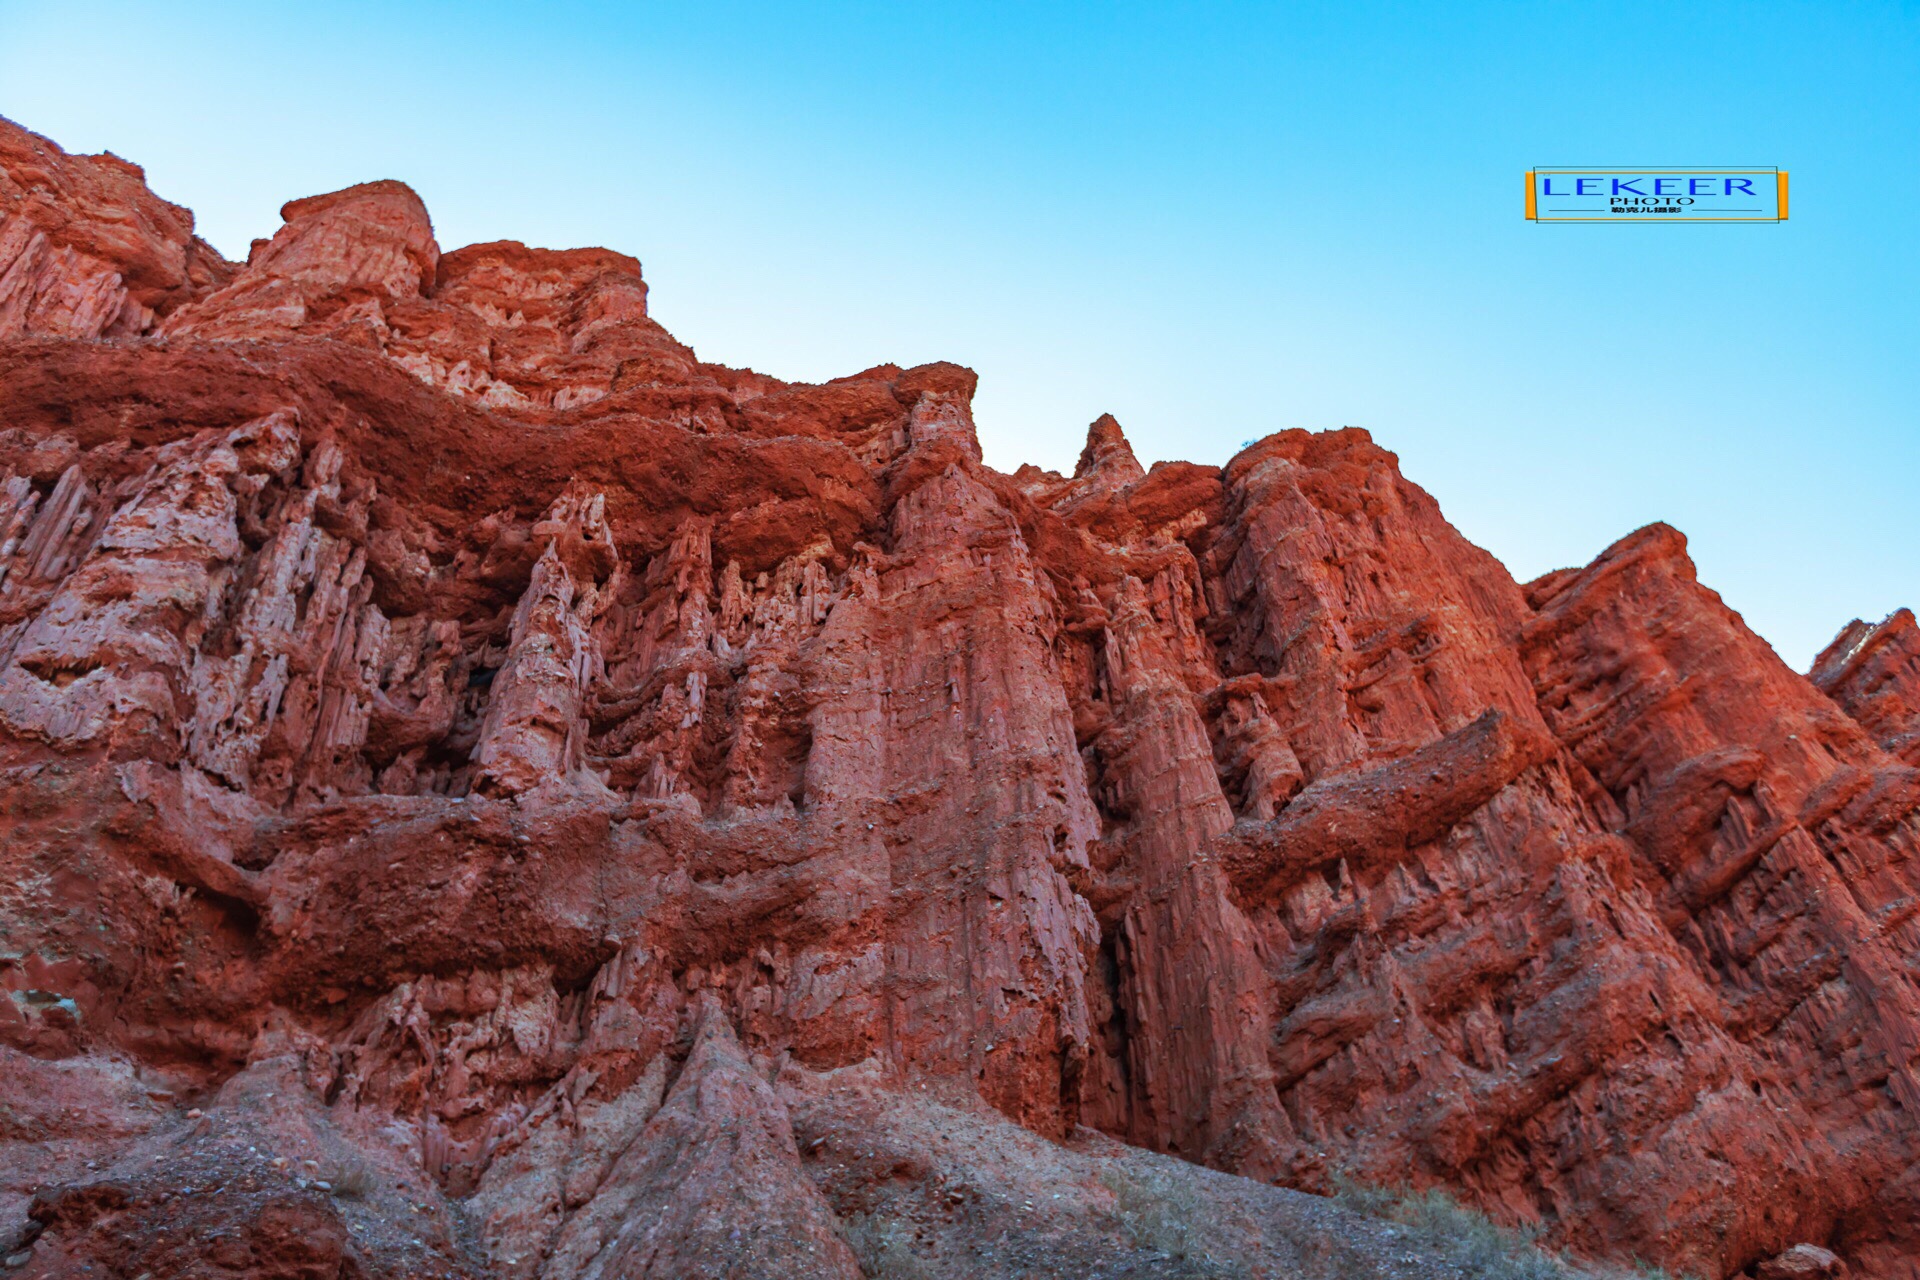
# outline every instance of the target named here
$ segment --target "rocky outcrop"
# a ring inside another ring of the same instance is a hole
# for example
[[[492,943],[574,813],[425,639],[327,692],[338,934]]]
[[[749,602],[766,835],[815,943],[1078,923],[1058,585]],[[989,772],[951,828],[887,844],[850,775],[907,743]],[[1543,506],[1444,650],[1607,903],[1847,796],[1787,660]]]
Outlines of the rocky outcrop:
[[[857,1280],[862,1273],[827,1204],[803,1173],[787,1109],[743,1055],[718,1001],[709,995],[698,1013],[693,1045],[673,1089],[661,1103],[657,1071],[578,1124],[580,1138],[562,1159],[496,1157],[475,1206],[497,1206],[489,1249],[511,1275],[730,1276],[824,1276]],[[530,1206],[546,1208],[545,1233],[515,1231]]]
[[[140,168],[111,154],[73,157],[42,137],[8,125],[0,127],[0,339],[31,335],[81,339],[132,337],[148,333],[170,312],[224,284],[233,268],[194,234],[192,214],[151,194]]]
[[[639,264],[618,253],[488,244],[442,253],[417,195],[391,181],[293,202],[245,264],[222,264],[122,161],[80,157],[0,123],[0,1104],[0,1231],[27,1274],[410,1276],[1005,1274],[1462,1274],[1458,1266],[1303,1193],[1352,1182],[1442,1188],[1581,1257],[1650,1260],[1716,1280],[1746,1275],[1920,1276],[1920,780],[1913,615],[1849,627],[1803,679],[1697,581],[1681,535],[1660,525],[1524,587],[1459,535],[1364,431],[1273,434],[1221,467],[1139,463],[1112,417],[1096,420],[1074,476],[982,464],[964,368],[883,366],[814,387],[703,363],[649,318]]]
[[[1912,765],[1920,765],[1920,628],[1911,609],[1900,609],[1879,624],[1871,626],[1857,619],[1847,625],[1816,660],[1809,678],[1872,734],[1886,751]]]

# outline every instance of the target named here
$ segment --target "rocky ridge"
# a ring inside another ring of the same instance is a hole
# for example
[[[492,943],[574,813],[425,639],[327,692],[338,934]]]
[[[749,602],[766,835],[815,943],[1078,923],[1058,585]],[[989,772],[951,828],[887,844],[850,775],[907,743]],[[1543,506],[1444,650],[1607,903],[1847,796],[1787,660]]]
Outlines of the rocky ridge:
[[[1444,1274],[1443,1264],[1310,1196],[1344,1180],[1448,1189],[1586,1259],[1644,1259],[1700,1275],[1920,1277],[1920,643],[1911,613],[1849,626],[1803,678],[1698,581],[1678,531],[1643,528],[1585,566],[1518,585],[1360,430],[1269,435],[1222,467],[1139,463],[1111,417],[1095,422],[1074,475],[982,465],[965,368],[883,366],[815,387],[704,363],[650,318],[638,262],[615,252],[484,244],[441,254],[419,197],[395,181],[294,201],[244,265],[224,262],[126,161],[75,155],[3,121],[0,125],[0,1238],[24,1276],[857,1276],[887,1254],[897,1274]],[[1177,1207],[1166,1232],[1128,1228],[1134,1203]]]

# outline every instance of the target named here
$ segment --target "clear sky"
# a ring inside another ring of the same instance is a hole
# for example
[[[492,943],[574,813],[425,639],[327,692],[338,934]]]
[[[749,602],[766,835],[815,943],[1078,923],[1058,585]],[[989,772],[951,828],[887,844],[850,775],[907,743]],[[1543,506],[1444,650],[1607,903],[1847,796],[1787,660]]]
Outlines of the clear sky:
[[[642,258],[656,316],[705,358],[816,381],[881,363],[955,359],[980,371],[977,419],[989,463],[1070,469],[1093,417],[1118,415],[1142,458],[1224,462],[1248,439],[1282,427],[1366,426],[1461,527],[1523,579],[1590,558],[1632,528],[1665,519],[1688,533],[1703,577],[1800,669],[1842,624],[1920,600],[1920,8],[1911,3],[1130,5],[430,4],[0,3],[0,111],[76,151],[110,149],[144,165],[157,192],[198,211],[202,233],[232,258],[275,229],[283,200],[377,177],[402,177],[427,199],[443,247],[503,237],[554,247],[604,243]],[[1781,226],[1532,226],[1521,219],[1524,170],[1552,164],[1780,165],[1793,173],[1792,220]]]

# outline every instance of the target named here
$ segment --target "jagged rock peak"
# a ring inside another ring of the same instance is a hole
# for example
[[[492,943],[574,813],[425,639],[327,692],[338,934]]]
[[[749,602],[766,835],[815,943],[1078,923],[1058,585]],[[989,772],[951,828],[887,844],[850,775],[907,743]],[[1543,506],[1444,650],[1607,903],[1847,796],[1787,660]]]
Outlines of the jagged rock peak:
[[[1885,749],[1909,763],[1920,767],[1920,628],[1911,609],[1898,609],[1880,623],[1871,625],[1855,618],[1815,660],[1809,678],[1874,735]]]
[[[0,338],[35,335],[82,338],[139,336],[176,308],[224,283],[236,269],[195,234],[192,212],[157,197],[146,187],[142,168],[113,155],[69,155],[56,144],[0,116]]]
[[[1083,479],[1098,470],[1115,485],[1124,485],[1140,478],[1145,474],[1124,434],[1120,424],[1111,414],[1103,414],[1089,425],[1086,443],[1079,457],[1074,473],[1074,479]]]

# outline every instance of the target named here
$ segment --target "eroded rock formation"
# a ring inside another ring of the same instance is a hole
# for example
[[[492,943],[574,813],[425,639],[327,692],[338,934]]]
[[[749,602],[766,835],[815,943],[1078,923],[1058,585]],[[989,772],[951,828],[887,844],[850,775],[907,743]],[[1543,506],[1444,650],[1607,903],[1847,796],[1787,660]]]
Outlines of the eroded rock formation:
[[[649,318],[638,263],[617,253],[489,244],[441,254],[419,198],[393,181],[295,201],[245,264],[224,263],[122,160],[76,156],[0,121],[0,1243],[26,1275],[542,1276],[859,1275],[875,1250],[903,1249],[935,1274],[1167,1274],[1126,1208],[1141,1185],[1191,1218],[1189,1274],[1316,1274],[1376,1227],[1276,1190],[1357,1181],[1443,1187],[1584,1257],[1651,1260],[1699,1274],[1920,1276],[1920,645],[1911,614],[1849,627],[1804,679],[1696,580],[1680,533],[1653,525],[1578,568],[1522,585],[1460,536],[1364,431],[1270,435],[1222,467],[1139,464],[1112,418],[1095,421],[1074,476],[982,465],[965,368],[884,366],[814,387],[703,363]],[[1361,1259],[1381,1275],[1421,1265],[1405,1244]]]

